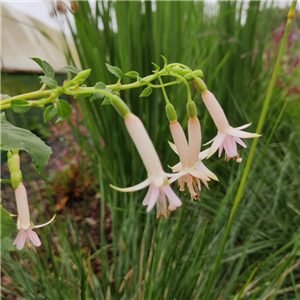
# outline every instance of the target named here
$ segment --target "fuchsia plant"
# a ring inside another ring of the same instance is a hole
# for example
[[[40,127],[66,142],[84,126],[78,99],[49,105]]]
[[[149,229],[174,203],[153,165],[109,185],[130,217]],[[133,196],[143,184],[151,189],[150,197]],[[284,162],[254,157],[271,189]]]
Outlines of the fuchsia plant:
[[[93,87],[87,87],[82,84],[89,75],[91,70],[80,71],[71,65],[60,69],[77,74],[73,79],[70,73],[68,78],[60,88],[54,78],[55,72],[48,63],[37,58],[32,58],[44,69],[45,75],[40,77],[43,83],[42,88],[38,91],[13,97],[5,95],[0,105],[2,110],[12,108],[15,112],[22,113],[27,111],[33,106],[44,108],[44,120],[49,122],[55,115],[59,116],[56,122],[64,121],[71,113],[72,109],[68,102],[58,99],[61,94],[72,95],[78,97],[92,95],[92,100],[104,99],[104,104],[111,104],[124,119],[126,127],[131,138],[134,143],[147,171],[147,178],[137,185],[126,188],[122,188],[111,185],[113,189],[123,192],[134,192],[150,186],[142,202],[149,212],[156,206],[158,219],[161,215],[166,219],[169,215],[169,211],[173,211],[182,205],[182,200],[175,194],[170,185],[178,179],[179,191],[185,191],[185,184],[191,196],[191,200],[200,199],[201,183],[208,189],[208,183],[212,180],[218,181],[217,176],[206,167],[201,160],[209,158],[219,149],[219,157],[224,149],[226,161],[236,158],[237,163],[242,161],[237,151],[237,143],[243,147],[247,147],[241,139],[258,137],[261,135],[241,131],[251,124],[235,128],[230,126],[222,109],[215,97],[207,89],[204,83],[198,76],[202,76],[202,70],[193,71],[181,64],[168,64],[165,58],[165,66],[161,71],[157,65],[153,75],[142,78],[135,72],[129,72],[128,76],[135,77],[137,82],[121,85],[122,71],[116,67],[107,65],[108,70],[120,79],[116,84],[108,85],[99,82]],[[22,182],[22,174],[20,170],[18,150],[25,150],[31,154],[37,169],[41,172],[51,153],[51,149],[29,131],[15,127],[5,120],[5,116],[1,117],[2,143],[9,154],[9,167],[11,174],[11,183],[14,189],[17,203],[18,217],[17,227],[19,231],[14,242],[18,250],[22,249],[26,243],[28,247],[41,245],[41,241],[33,229],[48,225],[54,220],[55,216],[47,223],[36,226],[31,222],[26,190]],[[170,125],[170,130],[175,144],[169,142],[170,146],[179,157],[180,161],[171,168],[173,173],[166,173],[149,136],[141,120],[133,114],[125,103],[120,97],[120,91],[139,87],[146,86],[141,96],[148,96],[154,88],[161,88],[166,102],[166,112]],[[194,81],[202,95],[203,101],[215,123],[218,130],[217,136],[207,144],[212,143],[211,147],[201,152],[201,129],[196,106],[191,97],[191,93],[188,81]],[[188,125],[188,142],[183,129],[178,121],[175,109],[168,99],[165,89],[169,84],[181,84],[183,82],[187,87],[187,113],[189,118]],[[173,76],[177,80],[163,85],[162,76]],[[161,85],[155,85],[151,82],[158,79]],[[44,104],[51,104],[45,108]]]

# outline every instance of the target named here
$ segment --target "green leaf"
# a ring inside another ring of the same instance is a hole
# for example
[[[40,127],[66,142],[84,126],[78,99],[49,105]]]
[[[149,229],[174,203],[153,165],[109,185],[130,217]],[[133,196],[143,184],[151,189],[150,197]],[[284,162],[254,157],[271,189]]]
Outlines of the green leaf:
[[[94,88],[95,89],[105,90],[106,89],[106,85],[102,82],[98,82],[98,84],[97,82]]]
[[[133,78],[138,78],[139,77],[139,73],[134,71],[131,71],[125,74],[125,75],[130,77]]]
[[[6,149],[10,149],[23,150],[30,154],[37,170],[39,174],[47,163],[52,152],[50,147],[48,146],[40,139],[34,134],[28,130],[22,128],[16,127],[7,121],[1,119],[1,144],[5,146]]]
[[[11,180],[7,179],[0,179],[0,183],[3,184],[1,183],[6,183],[11,184]]]
[[[162,54],[161,56],[163,59],[166,66],[168,64],[168,60],[166,58],[166,56],[165,58]]]
[[[54,88],[58,86],[57,82],[53,79],[49,77],[45,76],[40,76],[38,77],[42,80],[40,81],[44,83],[51,88]]]
[[[158,72],[160,69],[160,67],[156,64],[152,62],[152,63]]]
[[[65,120],[70,115],[72,111],[72,107],[71,106],[67,101],[61,100],[57,100],[56,104],[57,106],[57,113],[58,117],[59,117],[55,123],[57,123]]]
[[[105,84],[103,82],[100,82],[96,83],[96,84],[94,88],[98,90],[103,90],[109,92],[111,92],[111,89],[107,89]],[[105,94],[97,93],[93,93],[93,95],[90,101],[99,100],[101,100],[105,98],[106,96]]]
[[[53,118],[56,114],[58,109],[57,106],[51,105],[47,107],[44,112],[44,121],[45,123]]]
[[[36,58],[32,57],[34,58],[29,58],[31,59],[37,63],[43,70],[46,76],[46,77],[50,77],[50,78],[54,79],[55,75],[54,69],[52,67],[49,63],[45,61],[40,59],[41,58]]]
[[[106,64],[106,66],[109,72],[111,73],[120,79],[122,78],[123,74],[122,72],[118,67],[112,66],[108,64]]]
[[[28,101],[21,99],[15,99],[11,101],[11,106],[12,110],[16,113],[20,113],[21,114],[26,112],[30,110],[31,106],[31,105]]]
[[[102,105],[108,105],[112,104],[111,101],[111,99],[110,98],[106,96],[101,104]]]
[[[1,112],[1,118],[0,119],[2,120],[6,120],[6,117],[5,112]]]
[[[77,74],[81,71],[80,70],[73,66],[69,65],[66,66],[58,70],[60,72],[70,72],[76,74]]]
[[[146,87],[148,88],[145,88],[142,92],[139,97],[146,97],[150,95],[151,95],[152,91],[152,88],[150,87]]]
[[[12,219],[10,213],[6,210],[4,209],[2,205],[1,206],[1,239],[5,238],[5,237],[9,236],[13,233],[17,231],[17,227],[13,220]]]
[[[8,251],[16,251],[16,247],[17,246],[13,245],[14,239],[10,236],[6,236],[5,238],[1,239],[1,252]]]

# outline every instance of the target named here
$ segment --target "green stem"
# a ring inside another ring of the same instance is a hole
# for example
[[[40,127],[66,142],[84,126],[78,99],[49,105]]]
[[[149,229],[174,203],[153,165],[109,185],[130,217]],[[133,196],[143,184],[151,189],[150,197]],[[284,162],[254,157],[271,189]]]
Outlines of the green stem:
[[[170,75],[175,77],[183,81],[185,84],[187,88],[188,102],[191,103],[192,101],[190,87],[186,79],[182,76],[178,74],[176,74],[172,72],[170,72]]]
[[[227,225],[225,231],[217,257],[215,262],[214,267],[209,279],[204,296],[203,297],[204,300],[208,299],[210,292],[220,266],[221,259],[222,259],[225,247],[228,239],[235,215],[237,211],[238,207],[243,195],[243,191],[247,178],[249,174],[251,165],[258,142],[258,139],[254,139],[252,146],[250,150],[249,155],[241,180],[234,203]],[[258,133],[260,133],[263,127],[264,122],[271,98],[276,79],[278,74],[281,60],[284,53],[288,35],[290,28],[296,5],[296,1],[293,1],[290,10],[288,14],[288,20],[285,29],[284,35],[282,40],[280,49],[275,65],[266,97],[262,110],[256,131]]]
[[[170,104],[170,102],[167,95],[164,87],[163,84],[161,77],[158,77],[159,80],[162,86],[162,90],[166,103],[166,104]]]

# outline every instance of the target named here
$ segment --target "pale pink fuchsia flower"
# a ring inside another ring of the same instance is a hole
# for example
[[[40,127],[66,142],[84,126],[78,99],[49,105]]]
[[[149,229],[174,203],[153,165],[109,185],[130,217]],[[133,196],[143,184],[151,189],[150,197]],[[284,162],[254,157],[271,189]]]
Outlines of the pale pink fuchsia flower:
[[[32,247],[31,242],[34,246],[38,247],[42,244],[38,236],[32,229],[41,227],[45,226],[49,224],[54,220],[55,216],[48,222],[44,224],[35,226],[31,221],[30,218],[28,203],[27,194],[26,190],[22,182],[21,182],[18,187],[15,191],[15,193],[17,204],[18,216],[17,227],[19,231],[13,245],[17,245],[16,246],[18,250],[22,250],[26,241],[26,243],[29,248]]]
[[[182,175],[178,180],[178,183],[180,191],[184,191],[186,189],[184,187],[186,182],[192,200],[196,198],[200,200],[199,192],[201,191],[201,186],[200,179],[208,189],[209,188],[208,183],[211,179],[218,180],[216,176],[200,161],[206,157],[208,151],[200,153],[201,143],[201,132],[200,123],[197,117],[189,118],[188,127],[189,141],[189,145],[187,141],[183,130],[180,124],[176,121],[170,123],[170,128],[175,144],[169,143],[174,152],[178,154],[181,162],[171,168],[174,172],[191,170],[186,174]],[[189,169],[195,165],[196,165],[194,169]],[[175,180],[172,179],[168,182],[172,182]]]
[[[218,157],[220,157],[224,148],[225,152],[225,160],[228,161],[236,158],[236,162],[240,163],[242,160],[237,151],[237,143],[241,145],[242,147],[247,148],[246,144],[240,138],[251,138],[260,137],[261,135],[255,133],[251,133],[242,131],[242,129],[249,127],[251,123],[235,128],[230,126],[222,108],[219,103],[215,97],[210,91],[206,90],[202,95],[203,100],[212,118],[218,129],[217,136],[207,143],[205,145],[212,143],[211,147],[208,149],[208,153],[207,158],[211,156],[219,149]]]
[[[157,219],[161,216],[166,218],[169,214],[168,210],[175,210],[182,205],[182,202],[170,187],[167,178],[173,176],[181,176],[181,174],[168,174],[164,172],[160,160],[148,134],[143,124],[139,118],[130,112],[124,118],[126,127],[139,153],[148,173],[148,177],[146,180],[135,186],[125,188],[121,188],[110,185],[113,188],[122,192],[132,192],[137,191],[149,186],[149,189],[143,201],[143,205],[147,207],[147,212],[151,211],[155,204],[156,205],[157,211]],[[169,202],[169,206],[167,208],[167,198]]]

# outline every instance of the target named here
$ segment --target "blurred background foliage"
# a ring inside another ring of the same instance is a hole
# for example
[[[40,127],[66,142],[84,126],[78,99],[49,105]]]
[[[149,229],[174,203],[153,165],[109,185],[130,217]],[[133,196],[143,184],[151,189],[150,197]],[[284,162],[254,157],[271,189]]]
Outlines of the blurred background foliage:
[[[167,220],[156,220],[154,212],[147,214],[141,204],[145,191],[132,194],[115,193],[108,188],[109,183],[123,187],[135,184],[146,178],[146,172],[120,117],[112,107],[87,99],[79,99],[83,112],[83,118],[89,132],[87,137],[83,137],[75,125],[72,132],[92,162],[93,172],[100,184],[101,223],[104,224],[104,206],[108,205],[112,222],[112,241],[108,243],[102,227],[100,231],[101,247],[90,254],[84,252],[79,242],[76,225],[70,221],[58,222],[53,231],[60,238],[55,255],[46,241],[45,256],[31,255],[23,263],[34,267],[20,269],[16,260],[6,253],[2,264],[15,272],[4,272],[14,281],[16,293],[27,299],[267,299],[299,299],[300,276],[299,241],[300,208],[299,169],[299,66],[299,19],[297,15],[291,30],[282,66],[282,71],[277,81],[253,166],[244,191],[244,195],[227,244],[221,267],[214,280],[213,288],[207,292],[207,282],[211,273],[232,205],[244,164],[226,163],[214,156],[204,163],[219,177],[219,183],[212,182],[209,190],[203,189],[200,202],[190,202],[189,196],[180,194],[185,204]],[[263,104],[283,33],[288,9],[280,9],[261,1],[221,1],[212,6],[200,1],[99,1],[92,3],[85,1],[71,2],[72,15],[66,14],[83,69],[93,68],[87,84],[93,86],[96,82],[113,83],[117,80],[105,69],[105,62],[118,67],[124,72],[136,71],[143,77],[152,73],[151,61],[162,66],[161,54],[170,62],[181,62],[194,69],[202,69],[208,87],[217,97],[233,127],[253,122],[249,130],[254,133]],[[168,147],[167,140],[172,140],[164,109],[165,105],[161,90],[155,90],[148,98],[139,98],[142,89],[121,92],[121,96],[135,113],[142,119],[153,141],[166,171],[178,158]],[[187,119],[185,106],[187,99],[185,86],[167,87],[167,93],[177,112],[179,120],[186,130]],[[216,135],[216,129],[202,102],[200,94],[192,87],[202,128],[203,144]],[[96,258],[100,259],[102,271],[96,272],[92,266]],[[246,161],[249,149],[242,149],[239,153]],[[73,232],[73,240],[66,239],[68,231]],[[131,79],[125,76],[121,83],[130,83]],[[254,268],[258,268],[254,278],[250,277]],[[56,7],[56,13],[66,13]],[[50,229],[44,229],[44,239]],[[251,140],[246,140],[246,145],[251,146]],[[67,57],[72,65],[72,56]],[[282,117],[278,118],[284,106]],[[276,131],[270,135],[276,124]],[[245,283],[248,290],[242,290]]]

